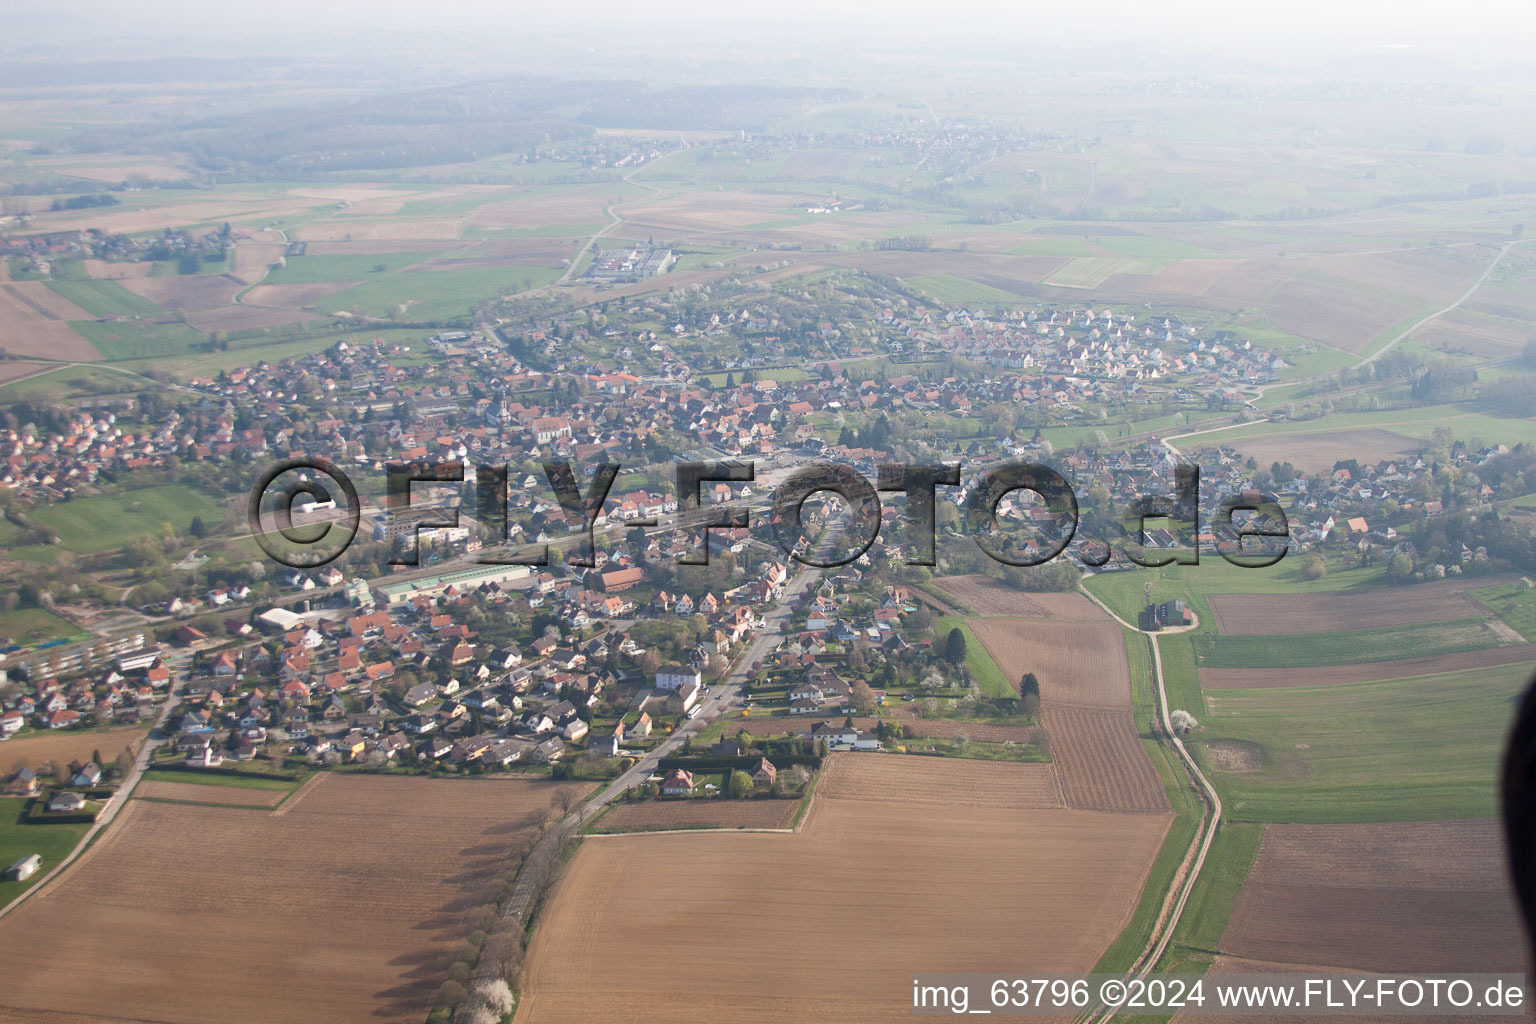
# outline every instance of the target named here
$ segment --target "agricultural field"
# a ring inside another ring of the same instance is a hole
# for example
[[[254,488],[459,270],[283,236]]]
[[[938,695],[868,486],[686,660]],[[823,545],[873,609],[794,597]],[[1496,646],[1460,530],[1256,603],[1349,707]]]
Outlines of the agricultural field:
[[[1291,634],[1329,632],[1347,624],[1352,631],[1426,623],[1442,623],[1474,617],[1486,617],[1487,609],[1466,593],[1473,586],[1489,587],[1501,581],[1487,577],[1479,582],[1437,582],[1411,587],[1378,588],[1359,591],[1287,595],[1271,594],[1218,594],[1208,598],[1215,627],[1226,636],[1261,634]]]
[[[1487,649],[1507,641],[1500,622],[1497,629],[1483,618],[1468,618],[1456,621],[1327,632],[1307,632],[1299,630],[1290,634],[1254,634],[1231,636],[1203,633],[1190,637],[1198,665],[1214,668],[1242,668],[1335,666],[1400,658],[1426,657]],[[1349,619],[1336,620],[1353,624]]]
[[[1200,667],[1199,684],[1204,690],[1241,689],[1258,689],[1274,687],[1317,686],[1344,683],[1392,680],[1508,665],[1536,664],[1536,644],[1514,643],[1498,647],[1475,649],[1449,654],[1293,668]]]
[[[1251,876],[1242,889],[1218,948],[1222,954],[1272,964],[1339,967],[1368,971],[1525,971],[1531,956],[1519,921],[1504,859],[1501,829],[1497,821],[1480,819],[1388,824],[1266,826]]]
[[[93,552],[117,548],[129,537],[158,533],[166,523],[178,534],[185,534],[193,517],[201,517],[210,527],[223,520],[223,508],[217,501],[191,488],[177,485],[163,485],[125,492],[114,496],[95,496],[50,505],[35,512],[32,517],[36,524],[53,528],[58,532],[61,545],[74,552]]]
[[[973,614],[981,616],[1047,617],[1057,620],[1101,621],[1104,615],[1089,600],[1076,593],[1026,593],[984,576],[958,576],[942,578],[936,582],[943,591],[951,595]]]
[[[635,1022],[773,1024],[811,1019],[907,1020],[913,963],[935,971],[1005,969],[1008,964],[1031,963],[1043,971],[1087,970],[1126,922],[1172,816],[1165,814],[1110,814],[1031,806],[1030,787],[998,786],[982,807],[967,801],[973,776],[1039,772],[1037,768],[955,762],[957,772],[914,795],[902,791],[903,778],[884,773],[938,766],[930,759],[833,754],[802,832],[785,835],[711,833],[588,839],[576,853],[535,933],[516,1022],[582,1022],[619,1016]],[[739,946],[742,921],[750,921],[754,945],[772,956],[711,958],[706,971],[692,957],[645,953],[654,934],[687,934],[690,948],[705,950]],[[933,865],[953,862],[956,834],[965,835],[965,870],[937,871]],[[708,872],[677,871],[679,863],[708,863]],[[816,942],[805,942],[806,927],[814,921]],[[622,884],[625,877],[646,878],[646,885]]]
[[[1097,810],[1153,812],[1168,809],[1168,795],[1134,727],[1130,710],[1045,705],[1040,716],[1050,741],[1051,752],[1068,807]]]
[[[1039,678],[1041,703],[1051,707],[1131,708],[1131,693],[1121,626],[1101,615],[1099,622],[1066,622],[1016,619],[975,618],[968,621],[972,630],[1017,689],[1017,680],[1030,671]]]
[[[1132,682],[1122,628],[1080,594],[1022,594],[973,579],[943,581],[946,590],[973,607],[1009,607],[1044,614],[1040,617],[982,617],[968,619],[969,626],[1008,679],[1015,680],[1031,671],[1040,682],[1041,720],[1066,806],[1082,809],[1153,812],[1170,808],[1166,791],[1132,721]],[[1050,614],[1059,609],[1063,617]]]
[[[619,803],[595,822],[592,832],[611,833],[676,829],[781,829],[790,827],[800,806],[800,801],[791,799],[767,799],[733,800],[721,798],[705,799],[700,798],[685,800],[651,800],[635,803]]]
[[[219,784],[206,782],[197,775],[188,773],[179,778],[147,777],[134,789],[133,798],[177,802],[206,803],[243,807],[274,808],[293,791],[294,786],[280,785],[275,788],[260,788]]]
[[[59,315],[53,303],[23,290],[24,285],[41,285],[34,282],[0,284],[0,346],[9,354],[26,358],[59,359],[74,361],[92,361],[101,359],[101,353],[71,328],[67,317],[75,314]],[[80,314],[87,315],[83,309]]]
[[[951,616],[944,616],[934,622],[934,637],[942,639],[953,629],[960,629],[966,640],[965,664],[981,691],[988,696],[1004,697],[1015,696],[1019,693],[1017,680],[1006,675],[973,629],[973,622]]]
[[[1485,817],[1495,812],[1497,766],[1514,696],[1529,682],[1530,665],[1514,664],[1393,680],[1281,688],[1210,691],[1195,748],[1231,743],[1253,753],[1245,770],[1218,770],[1212,776],[1232,817],[1250,820],[1315,823]]]
[[[98,729],[69,730],[22,734],[0,744],[0,771],[8,774],[23,766],[35,769],[46,764],[68,764],[72,761],[89,762],[97,751],[109,762],[126,748],[136,753],[149,732],[147,727],[122,725]]]
[[[1423,449],[1424,440],[1381,428],[1363,427],[1284,437],[1255,437],[1235,442],[1235,446],[1244,457],[1254,458],[1259,465],[1267,467],[1277,462],[1290,462],[1299,472],[1310,474],[1331,471],[1337,462],[1355,458],[1361,465],[1374,464],[1383,459],[1411,456]]]
[[[10,1010],[92,1015],[183,1024],[246,1024],[254,1004],[270,1020],[396,1021],[420,1024],[468,927],[466,920],[486,903],[484,888],[510,850],[516,848],[563,784],[518,780],[431,780],[403,777],[325,775],[273,812],[245,807],[212,807],[131,800],[112,828],[72,869],[0,922],[0,954],[13,968],[0,1002],[0,1017]],[[93,985],[68,984],[77,969],[55,953],[64,944],[93,962]],[[578,795],[588,787],[572,783],[563,787]]]

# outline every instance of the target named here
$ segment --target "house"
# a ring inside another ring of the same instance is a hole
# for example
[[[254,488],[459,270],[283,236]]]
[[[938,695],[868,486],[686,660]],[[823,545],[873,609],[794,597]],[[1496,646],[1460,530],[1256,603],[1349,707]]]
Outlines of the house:
[[[695,706],[702,692],[702,685],[697,682],[688,683],[677,689],[669,699],[669,705],[675,707],[679,713],[686,714]]]
[[[620,749],[620,738],[615,732],[596,737],[589,743],[589,749],[595,756],[610,757],[618,756]]]
[[[566,751],[564,741],[556,735],[539,743],[533,748],[532,759],[538,762],[551,763],[563,757]]]
[[[420,707],[438,695],[438,689],[435,685],[428,683],[422,683],[408,689],[402,697],[403,702],[410,707]]]
[[[777,771],[774,765],[764,757],[750,773],[755,784],[762,785],[771,785],[776,779]]]
[[[85,765],[74,776],[71,781],[71,785],[81,787],[90,787],[99,785],[102,779],[102,769],[93,762]]]
[[[580,718],[573,718],[564,728],[562,732],[563,738],[570,742],[578,741],[588,734],[589,728],[588,724]]]
[[[47,801],[46,808],[48,812],[74,813],[82,811],[86,804],[85,797],[81,794],[73,792],[57,792]]]
[[[702,676],[700,670],[672,664],[662,666],[658,669],[656,679],[656,689],[668,692],[675,691],[687,684],[700,685],[702,681]]]
[[[862,732],[856,728],[825,722],[821,722],[812,726],[807,734],[813,741],[818,739],[826,741],[829,750],[876,750],[880,748],[880,742],[873,735]]]
[[[653,725],[651,717],[648,712],[642,711],[634,725],[629,728],[628,733],[630,737],[640,739],[648,738],[651,734]]]
[[[25,723],[25,718],[19,710],[13,709],[0,714],[0,739],[8,738],[22,728]]]
[[[665,796],[690,796],[694,787],[694,777],[690,771],[674,768],[666,774],[660,788],[661,794]]]
[[[22,881],[32,876],[40,867],[42,862],[39,854],[30,854],[20,859],[5,870],[3,879],[7,881]]]
[[[32,797],[38,794],[41,784],[37,776],[30,768],[22,767],[8,779],[0,793],[6,796]]]
[[[224,758],[209,745],[201,747],[185,759],[185,763],[188,767],[201,768],[214,768],[222,765]]]

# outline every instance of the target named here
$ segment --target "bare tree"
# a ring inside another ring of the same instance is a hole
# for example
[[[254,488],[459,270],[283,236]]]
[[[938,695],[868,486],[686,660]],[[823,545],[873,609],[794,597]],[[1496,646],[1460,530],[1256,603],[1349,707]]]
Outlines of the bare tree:
[[[462,1004],[467,996],[466,988],[458,981],[451,980],[443,982],[438,994],[439,1001],[451,1007],[456,1008]]]

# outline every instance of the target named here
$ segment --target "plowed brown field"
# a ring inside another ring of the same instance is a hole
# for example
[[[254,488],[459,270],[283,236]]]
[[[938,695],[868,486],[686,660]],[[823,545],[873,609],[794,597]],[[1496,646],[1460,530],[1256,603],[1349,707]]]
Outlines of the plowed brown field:
[[[399,777],[337,776],[311,791],[289,814],[280,817],[239,809],[131,801],[105,837],[69,871],[0,922],[0,961],[7,965],[0,1006],[181,1024],[245,1024],[264,1022],[406,1022],[420,1024],[445,976],[449,961],[467,933],[466,917],[485,905],[483,888],[562,784],[526,781],[436,780]],[[571,794],[585,792],[584,784],[568,784]],[[88,982],[79,964],[91,964]]]
[[[163,800],[199,802],[249,807],[275,807],[288,793],[283,790],[248,789],[237,787],[151,779],[143,782],[135,788],[133,796]]]
[[[816,798],[919,804],[957,805],[998,809],[1061,808],[1064,804],[1053,766],[1041,763],[1011,763],[870,753],[832,756],[816,789]]]
[[[1122,627],[1101,615],[1098,622],[1040,621],[1021,619],[970,619],[967,623],[1008,679],[1015,682],[1027,672],[1034,672],[1040,681],[1041,699],[1048,706],[1131,708],[1130,681]]]
[[[1172,816],[964,806],[958,802],[970,787],[964,774],[923,804],[818,795],[803,832],[783,835],[714,833],[587,840],[573,859],[538,927],[530,953],[518,1023],[571,1024],[620,1020],[633,1024],[789,1024],[834,1020],[854,1024],[911,1019],[911,972],[977,970],[1075,971],[1090,968],[1128,919]],[[899,771],[908,759],[844,753],[831,758],[831,782],[845,768]],[[893,776],[884,787],[899,796],[903,781]],[[954,761],[968,769],[993,767]]]
[[[1505,868],[1500,826],[1495,821],[1443,821],[1356,825],[1268,825],[1252,871],[1239,896],[1220,944],[1223,953],[1272,962],[1385,971],[1523,971],[1530,962]]]
[[[7,774],[21,766],[36,768],[49,762],[87,761],[98,750],[107,761],[113,760],[126,746],[136,752],[148,732],[147,728],[131,726],[116,726],[98,730],[47,732],[18,737],[0,744],[0,765]]]
[[[1050,739],[1051,751],[1068,805],[1074,808],[1115,811],[1157,811],[1169,808],[1166,792],[1136,732],[1129,710],[1044,706],[1040,717]]]
[[[1491,616],[1487,608],[1465,595],[1465,587],[1458,584],[1427,583],[1415,586],[1344,592],[1274,595],[1236,594],[1214,595],[1208,598],[1219,631],[1227,635],[1290,634],[1364,629]],[[1486,579],[1482,585],[1496,585]]]
[[[1103,613],[1080,593],[1021,592],[984,576],[958,576],[944,578],[936,581],[940,588],[953,595],[979,615],[992,616],[1048,617],[1061,620],[1104,621]]]

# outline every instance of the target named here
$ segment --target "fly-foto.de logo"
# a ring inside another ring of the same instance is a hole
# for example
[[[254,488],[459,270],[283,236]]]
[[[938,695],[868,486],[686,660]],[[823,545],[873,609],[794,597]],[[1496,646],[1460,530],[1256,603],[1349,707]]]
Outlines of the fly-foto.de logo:
[[[710,529],[749,529],[754,514],[767,514],[776,543],[786,556],[807,565],[830,568],[854,562],[878,540],[883,519],[881,493],[901,495],[905,507],[898,521],[906,565],[936,565],[938,489],[962,487],[961,464],[879,464],[874,481],[844,463],[814,462],[796,468],[773,488],[766,509],[735,502],[707,505],[701,500],[705,484],[743,485],[757,480],[753,461],[677,462],[675,469],[677,515],[665,524],[656,516],[625,519],[625,528],[673,527],[698,533],[699,545],[678,557],[679,564],[708,565]],[[962,519],[965,531],[987,556],[1008,566],[1040,566],[1069,551],[1086,567],[1104,566],[1113,554],[1108,536],[1079,537],[1082,513],[1072,484],[1057,470],[1040,462],[1011,462],[985,469],[965,489]],[[292,568],[315,568],[334,560],[354,542],[363,508],[356,486],[338,466],[322,458],[280,462],[261,475],[248,496],[248,520],[253,538],[271,558]],[[472,557],[483,564],[549,565],[549,543],[513,545],[508,512],[511,486],[507,465],[476,465],[468,476],[465,462],[413,462],[385,465],[386,517],[408,523],[403,545],[387,559],[393,565],[417,565],[419,532],[460,528],[459,507],[412,508],[413,485],[461,486],[473,479],[475,519],[487,533],[486,545]],[[1200,553],[1200,467],[1178,465],[1171,494],[1135,495],[1118,520],[1121,553],[1136,565],[1198,564]],[[1280,561],[1288,548],[1289,528],[1283,507],[1271,492],[1247,491],[1223,497],[1215,506],[1214,523],[1236,542],[1218,547],[1219,556],[1239,567],[1265,567]],[[622,467],[615,462],[595,465],[584,494],[570,461],[546,461],[542,471],[569,531],[579,534],[563,561],[572,566],[593,567],[597,527],[606,525],[602,511]],[[829,555],[812,537],[827,524],[807,522],[806,503],[818,494],[837,494],[847,509],[836,526],[847,541]],[[1183,546],[1148,546],[1150,528],[1189,536]],[[1025,492],[1039,513],[1018,517],[1011,497]],[[1017,541],[1017,518],[1035,530],[1028,542]]]

